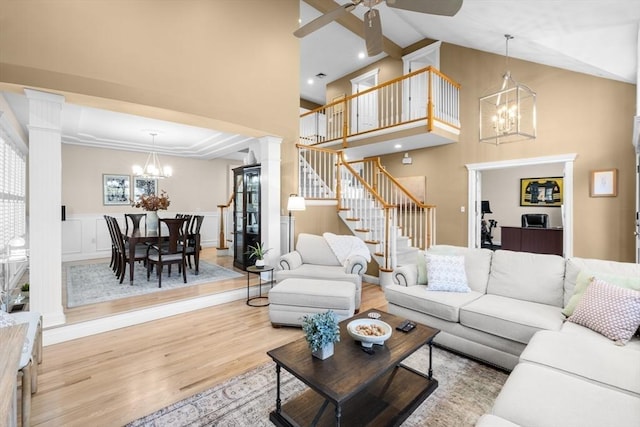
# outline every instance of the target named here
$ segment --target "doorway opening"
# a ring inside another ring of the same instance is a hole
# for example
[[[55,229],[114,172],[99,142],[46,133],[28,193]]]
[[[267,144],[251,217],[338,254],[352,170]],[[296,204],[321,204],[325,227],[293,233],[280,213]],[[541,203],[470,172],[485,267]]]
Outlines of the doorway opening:
[[[573,171],[576,153],[562,155],[541,157],[472,164],[467,164],[468,174],[468,204],[469,208],[468,223],[468,247],[473,248],[480,248],[482,243],[481,228],[482,207],[481,203],[483,199],[482,182],[482,176],[484,172],[513,168],[522,168],[526,166],[547,165],[557,164],[562,167],[563,187],[563,203],[560,209],[559,224],[563,229],[563,256],[567,258],[573,256]]]

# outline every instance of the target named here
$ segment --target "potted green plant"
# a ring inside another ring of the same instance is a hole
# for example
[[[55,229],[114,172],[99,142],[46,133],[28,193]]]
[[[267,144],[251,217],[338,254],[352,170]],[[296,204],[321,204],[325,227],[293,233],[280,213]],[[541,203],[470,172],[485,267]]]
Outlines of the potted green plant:
[[[334,343],[340,341],[340,329],[338,325],[338,319],[336,315],[333,311],[329,311],[310,315],[305,315],[302,320],[302,328],[313,356],[322,360],[326,359],[334,354]]]
[[[29,296],[29,283],[26,283],[22,285],[20,290],[22,295],[26,298],[30,297]]]
[[[250,259],[255,258],[256,260],[254,265],[258,268],[263,268],[265,265],[264,257],[272,248],[265,249],[264,242],[260,243],[256,243],[254,246],[248,245],[249,250],[246,253],[248,254]]]

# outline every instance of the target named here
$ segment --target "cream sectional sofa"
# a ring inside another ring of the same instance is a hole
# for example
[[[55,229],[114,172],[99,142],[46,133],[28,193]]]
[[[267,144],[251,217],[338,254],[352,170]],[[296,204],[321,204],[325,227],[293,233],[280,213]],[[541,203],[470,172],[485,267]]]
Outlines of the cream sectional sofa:
[[[559,256],[484,249],[473,249],[448,246],[435,246],[429,250],[433,254],[462,255],[470,292],[448,292],[428,291],[426,287],[417,285],[422,267],[416,264],[399,267],[394,273],[394,284],[384,288],[390,312],[441,329],[434,343],[512,371],[491,411],[479,420],[477,426],[640,426],[640,338],[634,337],[625,346],[619,346],[609,339],[587,328],[567,321],[561,310],[570,302],[580,271],[640,279],[640,265],[636,264],[577,258],[565,259]]]

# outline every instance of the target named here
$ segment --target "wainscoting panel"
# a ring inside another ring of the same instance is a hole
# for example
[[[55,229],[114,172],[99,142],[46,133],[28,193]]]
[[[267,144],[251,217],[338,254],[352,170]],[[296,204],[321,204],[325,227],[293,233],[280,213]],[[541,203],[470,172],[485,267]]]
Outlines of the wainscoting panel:
[[[62,222],[62,262],[111,257],[111,241],[106,223],[102,214],[93,214],[71,215],[67,214],[67,220]],[[214,247],[218,245],[219,212],[199,212],[190,214],[205,215],[201,229],[201,242],[203,247]],[[124,216],[116,217],[123,233],[125,229]],[[174,217],[176,213],[163,211],[159,217]]]

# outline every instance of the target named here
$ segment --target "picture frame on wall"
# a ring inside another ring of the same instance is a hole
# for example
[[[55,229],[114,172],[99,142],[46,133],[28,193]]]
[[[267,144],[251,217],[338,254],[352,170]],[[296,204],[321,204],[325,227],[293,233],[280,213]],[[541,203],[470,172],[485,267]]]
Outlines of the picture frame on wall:
[[[594,170],[590,172],[590,197],[617,197],[617,169],[604,169],[602,170]]]
[[[520,206],[555,207],[561,207],[563,203],[563,177],[543,177],[541,178],[524,178],[520,179]]]
[[[134,187],[133,185],[134,196],[133,200],[137,201],[143,196],[147,196],[153,194],[158,194],[158,180],[138,177],[134,177]]]
[[[130,175],[107,174],[103,174],[103,205],[130,205]]]

